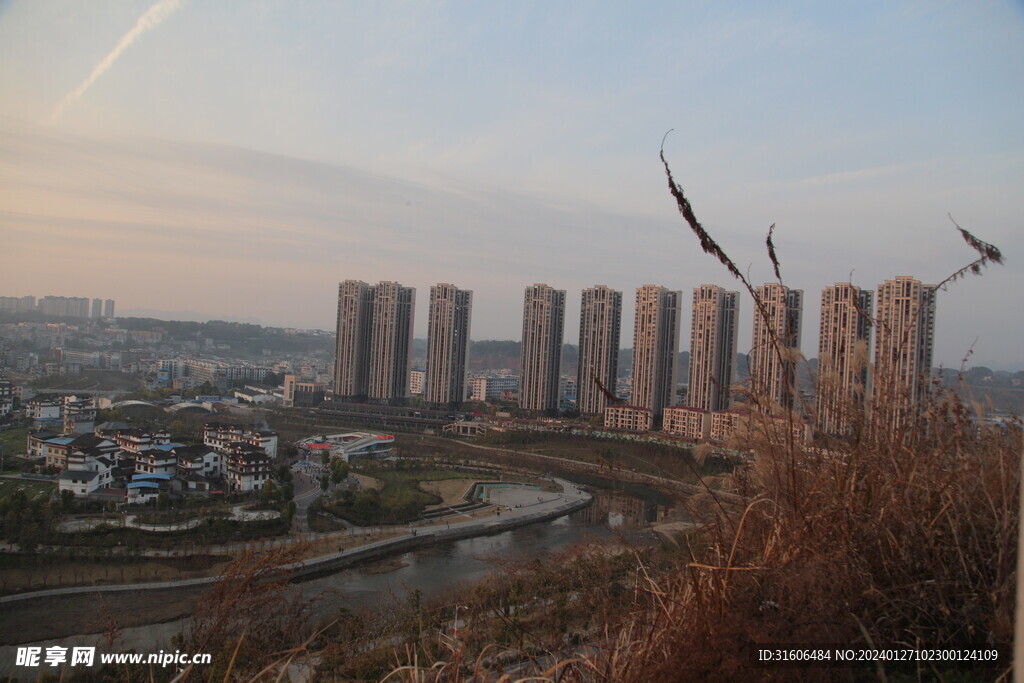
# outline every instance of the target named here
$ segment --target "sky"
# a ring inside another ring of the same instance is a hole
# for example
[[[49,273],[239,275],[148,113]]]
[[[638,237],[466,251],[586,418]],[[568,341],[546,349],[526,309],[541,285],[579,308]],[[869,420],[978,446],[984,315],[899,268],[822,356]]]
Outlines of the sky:
[[[670,198],[658,153],[666,131],[665,154],[701,221],[756,285],[773,279],[763,240],[772,222],[785,285],[806,290],[802,345],[806,356],[816,355],[820,290],[846,280],[870,289],[900,274],[935,283],[973,258],[948,216],[1004,251],[1006,263],[954,284],[938,298],[936,363],[955,368],[969,352],[971,365],[1024,370],[1020,294],[1024,286],[1024,1],[831,3],[809,2],[305,2],[297,0],[0,0],[0,296],[60,295],[116,298],[119,312],[142,311],[165,317],[252,319],[270,325],[333,328],[339,280],[394,281],[417,288],[416,334],[425,337],[429,285],[446,281],[474,291],[473,339],[519,339],[524,286],[539,281],[567,291],[566,342],[576,342],[580,289],[601,283],[625,291],[623,346],[631,346],[634,289],[646,283],[686,292],[703,283],[740,288],[720,264],[701,252]],[[749,346],[753,302],[743,297],[739,347]],[[685,305],[682,340],[688,348],[689,304]]]

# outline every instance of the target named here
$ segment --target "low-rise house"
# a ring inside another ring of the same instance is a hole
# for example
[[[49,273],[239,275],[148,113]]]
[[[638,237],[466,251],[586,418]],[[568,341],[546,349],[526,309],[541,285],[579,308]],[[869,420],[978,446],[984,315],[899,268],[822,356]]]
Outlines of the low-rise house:
[[[175,448],[181,448],[182,444],[164,444],[148,448],[135,455],[135,471],[140,474],[163,474],[174,477],[177,471],[177,456],[175,452]]]
[[[292,373],[284,376],[283,391],[283,406],[288,407],[314,407],[320,405],[324,400],[328,390],[324,383],[303,380]]]
[[[39,429],[28,433],[26,445],[26,453],[29,458],[37,458],[46,456],[45,447],[45,443],[50,440],[61,436],[58,432],[41,429]]]
[[[169,492],[171,487],[171,476],[162,474],[135,474],[127,485],[126,503],[131,504],[146,504],[156,501],[161,492]]]
[[[709,438],[711,427],[711,412],[702,409],[686,406],[673,406],[664,409],[662,428],[666,433],[684,438],[691,441],[701,441]]]
[[[730,411],[712,412],[712,424],[710,439],[714,441],[726,442],[732,437],[737,436],[744,440],[766,440],[777,445],[796,445],[803,446],[811,437],[811,426],[799,416],[795,416],[791,419],[783,416],[766,415],[748,411]]]
[[[221,465],[224,459],[221,454],[204,445],[180,446],[174,449],[177,460],[177,468],[175,476],[182,484],[182,489],[187,492],[209,492],[213,487],[214,483],[223,477]]]
[[[93,433],[74,436],[73,446],[75,450],[80,450],[95,449],[101,454],[109,455],[114,453],[119,450],[115,440],[104,437],[98,436]]]
[[[49,395],[43,395],[30,399],[25,402],[26,417],[34,421],[35,425],[39,427],[52,426],[57,427],[62,420],[62,412],[63,402],[60,398]]]
[[[246,443],[262,448],[271,459],[276,458],[277,454],[278,437],[275,431],[261,430],[253,426],[243,426],[218,423],[209,423],[204,426],[204,444],[221,452],[226,452],[234,443]]]
[[[471,378],[469,384],[471,393],[470,399],[474,401],[483,401],[506,400],[502,394],[518,394],[519,382],[519,377],[507,375],[499,376],[490,375]]]
[[[84,399],[76,399],[72,397],[64,402],[62,409],[62,425],[64,434],[84,434],[93,431],[97,412],[95,402],[92,398]]]
[[[4,419],[8,417],[13,410],[14,400],[14,388],[11,382],[6,379],[0,379],[0,419]]]
[[[269,481],[271,470],[271,458],[261,447],[242,442],[236,442],[229,447],[224,454],[225,479],[230,490],[240,492],[258,491]]]
[[[59,491],[70,490],[77,496],[87,496],[110,487],[113,482],[113,476],[115,468],[115,457],[97,448],[90,448],[82,450],[77,450],[68,457],[67,468],[58,476],[58,487]]]
[[[115,439],[118,432],[127,430],[131,428],[130,425],[124,422],[116,421],[111,422],[110,421],[96,424],[93,431],[95,435],[110,439]]]
[[[119,431],[116,436],[116,441],[119,448],[130,453],[137,454],[156,446],[166,445],[170,443],[170,435],[167,431],[160,430],[153,432],[149,432],[139,429],[128,429]]]
[[[610,405],[605,407],[604,418],[604,425],[606,429],[611,429],[642,432],[651,430],[653,423],[653,413],[648,409],[636,406],[622,405]]]
[[[26,416],[33,420],[37,427],[51,427],[63,430],[65,434],[92,432],[96,416],[96,405],[94,399],[90,397],[46,395],[41,395],[28,400],[25,405]]]
[[[58,487],[59,491],[70,491],[77,496],[87,496],[95,492],[101,488],[101,477],[99,471],[87,470],[79,470],[65,469],[58,477]]]
[[[110,440],[98,437],[90,433],[79,435],[59,435],[42,441],[38,446],[41,453],[46,459],[45,464],[58,470],[70,469],[69,462],[76,452],[94,451],[99,455],[109,455],[117,450],[116,444]],[[38,439],[33,432],[29,437],[29,446],[30,454],[36,446],[34,442]]]
[[[66,469],[68,457],[74,449],[73,445],[74,437],[59,436],[48,440],[43,445],[43,454],[45,457],[45,465],[60,470]]]
[[[709,439],[713,441],[723,442],[729,439],[735,432],[739,424],[742,414],[736,411],[731,410],[713,411],[711,418],[711,427],[709,433]]]

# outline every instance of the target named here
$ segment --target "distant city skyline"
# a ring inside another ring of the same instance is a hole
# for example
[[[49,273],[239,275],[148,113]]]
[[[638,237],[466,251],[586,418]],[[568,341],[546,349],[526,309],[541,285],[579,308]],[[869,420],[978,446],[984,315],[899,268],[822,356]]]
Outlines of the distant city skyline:
[[[971,351],[971,363],[999,369],[1024,369],[1020,318],[1006,293],[1024,289],[1024,234],[1018,226],[1024,203],[1024,88],[1018,72],[1024,60],[1024,6],[1019,2],[959,3],[869,2],[850,7],[801,2],[708,4],[687,2],[456,4],[223,2],[11,0],[0,6],[0,224],[9,253],[0,289],[13,296],[88,289],[117,300],[117,311],[195,311],[197,318],[254,320],[273,326],[332,329],[338,281],[394,279],[425,292],[435,282],[454,281],[474,292],[474,339],[516,339],[521,287],[539,281],[566,292],[569,311],[578,309],[581,291],[598,283],[626,293],[652,281],[682,292],[705,283],[740,290],[686,229],[667,192],[657,153],[666,130],[665,153],[702,222],[755,283],[772,278],[763,236],[773,221],[785,286],[811,293],[837,281],[869,289],[898,275],[936,283],[972,258],[946,214],[1003,250],[1007,265],[961,281],[939,294],[934,361],[953,368]],[[816,305],[805,310],[803,348],[810,349],[820,313]],[[633,302],[625,297],[622,336],[632,336]],[[738,352],[750,350],[750,325],[739,325]],[[576,339],[578,319],[570,315],[564,338]],[[415,336],[426,337],[426,315],[415,320]],[[752,311],[750,297],[741,291],[740,310]],[[681,336],[688,339],[690,319],[683,314]]]

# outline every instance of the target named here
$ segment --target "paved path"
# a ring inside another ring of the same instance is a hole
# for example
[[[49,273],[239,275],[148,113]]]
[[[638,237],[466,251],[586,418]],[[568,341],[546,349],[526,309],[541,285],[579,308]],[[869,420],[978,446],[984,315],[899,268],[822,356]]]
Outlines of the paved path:
[[[87,517],[63,521],[57,525],[58,531],[71,532],[89,531],[98,526],[105,525],[123,526],[153,532],[168,532],[192,529],[202,524],[210,515],[203,515],[168,524],[150,524],[138,522],[136,515],[127,515],[122,523],[119,519]],[[229,519],[240,521],[252,521],[274,519],[281,517],[280,511],[272,510],[248,510],[244,509],[252,503],[234,505],[230,510]]]
[[[296,503],[295,528],[300,533],[307,533],[311,531],[308,522],[308,507],[321,493],[319,478],[306,473],[297,466],[293,466],[292,471],[293,475],[294,495],[293,499]]]
[[[532,499],[542,493],[540,501],[501,510],[496,516],[432,525],[410,525],[409,533],[283,566],[299,575],[331,570],[358,560],[380,557],[396,552],[401,552],[434,542],[453,540],[492,533],[565,515],[590,503],[592,497],[568,481],[555,478],[555,482],[564,489],[561,493],[545,492],[534,489],[524,489]],[[204,577],[194,579],[149,583],[94,586],[81,586],[34,591],[0,597],[0,605],[34,598],[89,593],[163,589],[207,585],[218,581],[220,577]],[[367,532],[363,529],[313,535],[313,540],[319,543],[347,535],[360,535]],[[294,537],[259,544],[265,548],[297,542]],[[229,544],[222,546],[205,546],[204,550],[212,554],[222,548],[251,546],[255,544]],[[511,488],[500,489],[502,498],[510,495]]]

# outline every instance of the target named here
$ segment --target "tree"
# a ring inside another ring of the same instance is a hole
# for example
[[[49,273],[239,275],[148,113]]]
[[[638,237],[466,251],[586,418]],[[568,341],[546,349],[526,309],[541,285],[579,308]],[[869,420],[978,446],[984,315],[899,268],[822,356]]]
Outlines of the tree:
[[[278,488],[273,481],[267,481],[260,490],[259,497],[262,503],[268,503],[278,495]]]
[[[34,553],[38,547],[40,530],[36,524],[28,524],[23,526],[20,532],[18,540],[18,545],[23,552],[30,553]]]
[[[347,479],[349,472],[349,464],[339,458],[335,458],[331,463],[331,479],[332,483],[337,484],[346,479]]]

